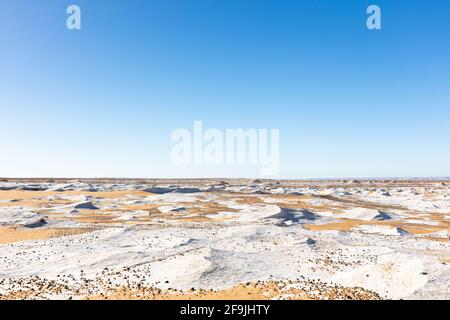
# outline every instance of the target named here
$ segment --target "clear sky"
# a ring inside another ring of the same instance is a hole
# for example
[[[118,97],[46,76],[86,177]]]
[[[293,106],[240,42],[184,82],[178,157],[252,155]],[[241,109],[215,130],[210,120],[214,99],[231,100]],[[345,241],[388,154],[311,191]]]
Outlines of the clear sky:
[[[446,0],[372,0],[333,1],[321,0],[114,0],[2,0],[0,4],[0,176],[57,177],[258,177],[258,168],[246,166],[176,166],[171,163],[171,132],[178,127],[192,129],[194,120],[202,120],[206,128],[280,128],[280,170],[277,178],[307,178],[409,176],[450,176],[450,2]],[[82,14],[82,30],[69,31],[66,27],[66,7],[71,4],[79,4]],[[382,30],[371,31],[366,28],[366,10],[369,4],[378,4],[382,11]]]

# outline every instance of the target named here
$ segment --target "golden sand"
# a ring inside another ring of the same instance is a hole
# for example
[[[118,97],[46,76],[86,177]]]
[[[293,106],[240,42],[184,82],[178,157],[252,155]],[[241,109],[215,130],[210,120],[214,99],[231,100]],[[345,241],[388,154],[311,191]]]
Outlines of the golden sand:
[[[338,222],[322,224],[305,224],[304,227],[309,230],[314,231],[334,230],[341,231],[350,231],[352,228],[357,227],[361,225],[370,224],[365,221],[343,219],[342,221]]]
[[[269,300],[280,297],[290,300],[339,299],[343,299],[376,300],[381,298],[376,293],[360,288],[349,288],[337,286],[328,286],[322,283],[312,281],[298,284],[296,287],[288,288],[289,282],[284,282],[271,281],[264,282],[240,284],[233,287],[222,290],[191,289],[190,291],[180,291],[172,289],[164,290],[153,288],[131,289],[122,287],[105,294],[84,297],[89,300]]]
[[[48,228],[30,229],[19,228],[13,227],[0,227],[0,244],[4,244],[30,240],[41,240],[58,237],[79,234],[90,232],[96,229],[91,228],[56,228],[52,229]]]

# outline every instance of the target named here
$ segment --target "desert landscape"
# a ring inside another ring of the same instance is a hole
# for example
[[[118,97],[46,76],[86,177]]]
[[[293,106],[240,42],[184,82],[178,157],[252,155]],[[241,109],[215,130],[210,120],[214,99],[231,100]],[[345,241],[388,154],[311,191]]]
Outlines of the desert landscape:
[[[292,180],[188,179],[182,180],[44,179],[2,179],[0,183],[0,299],[360,299],[450,299],[450,181],[445,179],[325,180],[310,181]]]

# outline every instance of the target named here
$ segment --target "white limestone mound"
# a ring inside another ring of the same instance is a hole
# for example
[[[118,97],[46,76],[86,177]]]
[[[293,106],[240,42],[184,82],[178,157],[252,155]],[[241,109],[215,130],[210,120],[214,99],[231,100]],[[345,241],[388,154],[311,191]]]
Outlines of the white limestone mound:
[[[345,212],[338,215],[338,217],[366,221],[379,220],[377,221],[391,220],[398,219],[398,216],[394,214],[374,209],[363,208],[357,207],[358,208],[353,208]]]
[[[428,237],[437,238],[447,239],[450,240],[450,234],[449,230],[444,230],[436,232],[428,234],[427,235]]]
[[[403,229],[399,227],[395,227],[382,225],[362,225],[352,229],[354,231],[358,231],[363,233],[372,234],[376,234],[394,236],[406,236],[410,235],[408,232]]]
[[[289,226],[294,224],[303,223],[312,223],[317,220],[320,219],[320,215],[317,214],[307,209],[295,210],[287,208],[280,208],[279,213],[272,215],[266,217],[265,219],[273,220],[271,219],[278,220],[276,225],[281,226]]]
[[[27,185],[23,185],[20,189],[20,190],[29,191],[46,191],[48,189],[47,185],[41,184],[29,184]]]
[[[17,226],[31,228],[41,227],[47,223],[45,219],[47,218],[46,216],[26,211],[22,211],[19,209],[17,210],[12,210],[0,212],[0,226],[8,226],[6,227]]]
[[[18,189],[18,186],[16,185],[2,184],[4,185],[0,185],[0,191],[9,191]]]
[[[119,214],[121,215],[113,220],[122,221],[136,221],[142,219],[140,218],[148,217],[149,215],[149,213],[147,211],[143,210],[138,210],[134,211],[128,212],[123,212]]]
[[[173,212],[171,213],[185,212],[187,211],[186,207],[182,206],[161,206],[157,209],[162,213],[168,213]]]
[[[198,188],[184,187],[151,187],[143,190],[144,191],[150,193],[157,194],[176,193],[197,193],[202,191]]]
[[[437,221],[424,220],[416,219],[409,219],[405,220],[406,223],[417,224],[418,224],[434,226],[438,226],[439,224],[439,222]]]
[[[39,217],[31,219],[25,221],[20,225],[26,228],[38,228],[43,226],[47,224],[47,222],[44,217]]]

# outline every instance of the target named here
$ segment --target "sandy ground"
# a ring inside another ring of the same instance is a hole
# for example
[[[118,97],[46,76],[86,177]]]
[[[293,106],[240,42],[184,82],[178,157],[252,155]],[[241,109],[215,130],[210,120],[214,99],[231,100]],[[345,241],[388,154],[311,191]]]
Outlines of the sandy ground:
[[[450,215],[449,180],[278,181],[266,180],[42,180],[1,180],[0,185],[0,299],[450,299],[450,246],[449,241]]]
[[[89,232],[95,229],[91,228],[54,228],[32,229],[25,229],[14,227],[0,227],[0,244],[4,244],[30,240],[39,240],[70,235],[84,233]]]

